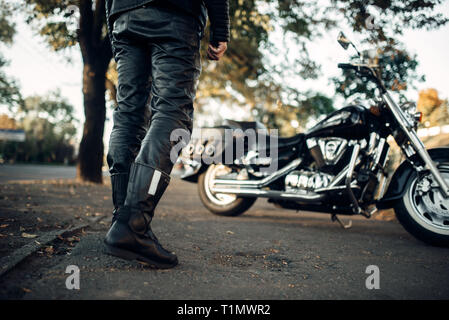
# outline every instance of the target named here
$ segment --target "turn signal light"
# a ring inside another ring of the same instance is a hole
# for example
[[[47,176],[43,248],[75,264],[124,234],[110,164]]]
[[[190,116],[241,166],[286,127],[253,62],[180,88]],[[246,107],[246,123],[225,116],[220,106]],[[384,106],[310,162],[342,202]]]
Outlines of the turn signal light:
[[[420,123],[422,122],[423,117],[423,113],[421,112],[417,112],[415,115],[415,120]]]

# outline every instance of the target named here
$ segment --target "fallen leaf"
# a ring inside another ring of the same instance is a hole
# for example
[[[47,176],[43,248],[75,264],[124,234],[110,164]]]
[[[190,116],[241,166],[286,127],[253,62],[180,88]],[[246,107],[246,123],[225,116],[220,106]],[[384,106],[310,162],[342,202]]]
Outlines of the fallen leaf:
[[[9,226],[9,224],[2,224],[1,226],[0,224],[0,228],[5,228]]]
[[[232,235],[235,233],[231,231],[227,231],[226,233]]]
[[[54,253],[54,249],[53,246],[48,246],[50,247],[46,247],[45,250],[46,253],[51,255],[52,254]]]
[[[80,240],[80,238],[75,236],[71,236],[73,237],[66,238],[66,241],[71,242],[79,242]]]
[[[27,293],[29,293],[33,291],[27,288],[22,288],[23,291]]]
[[[20,235],[24,238],[35,238],[39,236],[34,234],[29,234],[24,232]]]
[[[4,238],[8,236],[4,234],[0,234],[0,238]]]

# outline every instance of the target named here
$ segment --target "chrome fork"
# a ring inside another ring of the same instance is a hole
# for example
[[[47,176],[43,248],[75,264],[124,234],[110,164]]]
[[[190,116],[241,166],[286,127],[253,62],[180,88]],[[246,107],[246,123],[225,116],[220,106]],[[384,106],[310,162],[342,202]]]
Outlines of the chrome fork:
[[[398,122],[401,128],[406,134],[411,144],[415,150],[427,166],[430,171],[434,177],[439,186],[441,190],[443,195],[447,198],[449,197],[449,188],[435,164],[431,158],[424,145],[415,132],[409,122],[405,117],[402,110],[399,107],[394,101],[389,93],[387,91],[381,95],[385,102],[389,107],[394,116]]]

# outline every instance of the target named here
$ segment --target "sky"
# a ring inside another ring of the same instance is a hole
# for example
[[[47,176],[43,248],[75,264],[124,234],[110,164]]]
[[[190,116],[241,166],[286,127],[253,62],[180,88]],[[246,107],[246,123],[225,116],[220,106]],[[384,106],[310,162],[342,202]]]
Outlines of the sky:
[[[71,50],[70,54],[63,54],[50,51],[43,39],[35,35],[29,26],[17,19],[17,33],[14,43],[11,47],[1,47],[1,51],[10,62],[9,66],[4,69],[8,75],[17,79],[24,96],[35,95],[43,95],[50,91],[59,89],[61,93],[75,108],[77,117],[82,124],[84,120],[82,88],[82,60],[78,49]],[[409,99],[416,100],[420,89],[433,88],[438,90],[441,98],[449,98],[449,83],[448,79],[449,65],[449,25],[437,30],[407,30],[401,39],[411,53],[415,53],[419,62],[418,73],[426,75],[426,81],[418,84],[417,90],[410,90],[407,94]],[[322,76],[319,80],[307,81],[299,81],[295,79],[294,85],[305,91],[309,89],[323,92],[329,96],[334,96],[334,87],[329,84],[329,78],[340,74],[337,64],[348,60],[349,54],[338,45],[337,40],[338,30],[334,30],[310,45],[310,53],[318,63],[322,64]],[[223,116],[243,120],[250,115],[242,111],[237,113],[233,110],[220,109]],[[111,129],[111,110],[108,108],[105,132],[105,143]],[[449,16],[449,1],[446,1],[438,10]],[[344,31],[357,44],[358,38],[345,29]],[[69,63],[65,57],[68,55],[72,58]],[[343,106],[344,101],[336,101]]]

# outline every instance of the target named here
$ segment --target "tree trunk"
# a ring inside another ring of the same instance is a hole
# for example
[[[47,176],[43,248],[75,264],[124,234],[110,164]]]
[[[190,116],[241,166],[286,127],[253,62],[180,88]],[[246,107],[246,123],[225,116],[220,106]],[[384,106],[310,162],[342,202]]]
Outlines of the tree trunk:
[[[108,36],[103,36],[105,17],[105,0],[95,0],[95,11],[93,11],[93,0],[79,0],[80,14],[79,28],[77,32],[84,65],[83,72],[83,87],[85,120],[82,140],[79,148],[77,170],[77,179],[97,183],[102,183],[102,170],[104,155],[103,135],[106,112],[106,106],[105,95],[106,87],[105,83],[107,70],[112,56],[112,51]]]
[[[105,76],[106,70],[98,63],[94,64],[85,64],[83,72],[83,88],[84,102],[85,120],[82,140],[80,144],[79,150],[77,170],[77,179],[97,183],[102,183],[102,170],[104,155],[104,147],[103,140],[105,117],[106,109],[105,102]]]

